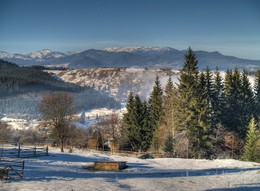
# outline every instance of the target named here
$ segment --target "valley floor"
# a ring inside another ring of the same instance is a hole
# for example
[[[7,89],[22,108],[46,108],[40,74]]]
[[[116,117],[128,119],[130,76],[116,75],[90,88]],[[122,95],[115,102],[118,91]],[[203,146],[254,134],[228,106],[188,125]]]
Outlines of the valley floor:
[[[247,190],[260,191],[260,163],[244,162],[230,159],[220,160],[181,159],[173,158],[147,159],[140,159],[133,157],[125,157],[116,155],[104,154],[98,152],[75,150],[70,154],[66,149],[65,153],[59,153],[59,149],[51,148],[49,156],[25,159],[25,171],[23,180],[11,180],[0,183],[0,191],[53,191],[59,190],[70,191],[97,190],[104,191],[109,190],[113,191],[120,190],[163,190],[196,191],[202,190],[213,191],[221,191],[228,190],[241,191]],[[94,165],[92,161],[127,161],[128,168],[118,172],[95,172],[82,168]]]

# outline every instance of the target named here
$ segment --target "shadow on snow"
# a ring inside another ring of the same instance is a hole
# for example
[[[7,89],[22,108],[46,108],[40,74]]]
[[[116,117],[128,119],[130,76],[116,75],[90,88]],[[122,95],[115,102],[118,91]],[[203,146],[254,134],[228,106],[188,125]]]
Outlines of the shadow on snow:
[[[205,176],[220,175],[224,174],[246,172],[244,171],[260,170],[260,167],[252,168],[225,168],[203,169],[199,170],[193,169],[159,169],[152,167],[145,163],[127,163],[128,167],[127,169],[117,172],[95,171],[90,171],[82,168],[85,166],[92,166],[94,161],[112,161],[109,157],[97,155],[94,155],[90,157],[86,156],[73,155],[65,153],[60,153],[58,154],[50,154],[50,156],[47,156],[35,158],[25,159],[25,166],[24,181],[42,181],[61,180],[65,180],[69,181],[78,178],[87,178],[85,179],[94,178],[106,178],[111,181],[119,179],[142,178],[168,178],[194,176]],[[223,191],[220,189],[215,189],[209,191]]]
[[[204,191],[260,191],[260,183],[255,183],[257,184],[250,184],[236,185],[234,185],[238,187],[232,188],[223,188],[209,189]]]

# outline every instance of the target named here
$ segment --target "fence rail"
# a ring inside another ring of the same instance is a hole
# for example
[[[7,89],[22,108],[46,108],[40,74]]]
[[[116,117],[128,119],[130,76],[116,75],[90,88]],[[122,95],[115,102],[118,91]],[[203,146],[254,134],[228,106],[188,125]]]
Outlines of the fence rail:
[[[25,158],[43,156],[47,156],[48,154],[48,147],[44,147],[28,146],[23,146],[23,145],[18,143],[18,144],[3,143],[1,144],[0,145],[0,158],[4,158],[2,157],[9,158]]]
[[[1,169],[0,179],[16,178],[16,177],[21,178],[23,178],[24,174],[24,160],[19,159],[1,158],[0,161],[0,171]]]

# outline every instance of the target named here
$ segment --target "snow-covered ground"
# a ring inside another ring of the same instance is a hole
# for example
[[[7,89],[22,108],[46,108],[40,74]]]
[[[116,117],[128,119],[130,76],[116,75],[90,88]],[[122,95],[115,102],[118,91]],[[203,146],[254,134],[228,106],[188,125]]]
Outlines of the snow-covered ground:
[[[129,157],[98,153],[100,152],[75,150],[70,154],[66,149],[65,153],[59,153],[59,149],[51,148],[49,156],[25,159],[25,171],[23,180],[14,180],[5,182],[0,185],[0,191],[52,191],[60,190],[69,191],[98,190],[102,191],[109,190],[113,191],[118,190],[181,190],[185,191],[196,190],[221,191],[226,190],[253,190],[255,191],[260,190],[260,163],[245,162],[234,160],[207,160],[185,159],[168,158],[152,159],[140,159],[133,157]],[[95,172],[82,168],[93,165],[93,161],[127,161],[128,168],[119,172]]]

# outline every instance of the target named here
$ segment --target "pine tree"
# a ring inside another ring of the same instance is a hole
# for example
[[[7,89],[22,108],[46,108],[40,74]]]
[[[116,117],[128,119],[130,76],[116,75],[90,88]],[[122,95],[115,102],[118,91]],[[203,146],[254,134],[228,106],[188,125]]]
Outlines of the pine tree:
[[[246,135],[246,128],[250,121],[251,117],[254,113],[254,105],[253,92],[248,78],[245,69],[242,74],[241,84],[240,101],[240,106],[241,110],[240,117],[240,121],[239,130],[241,137],[245,137]]]
[[[153,137],[153,133],[154,133],[151,129],[149,121],[149,113],[147,103],[145,100],[142,104],[142,110],[141,117],[142,115],[141,124],[141,150],[143,151],[147,151],[151,146],[152,139]]]
[[[192,99],[196,86],[198,79],[198,73],[199,73],[197,65],[198,63],[198,61],[195,55],[190,47],[189,46],[188,52],[185,56],[185,60],[184,65],[181,71],[180,72],[180,76],[179,81],[178,90],[183,98],[185,98],[188,102],[191,98]]]
[[[199,157],[207,156],[209,152],[210,142],[209,134],[210,126],[209,115],[208,117],[209,112],[207,103],[206,90],[206,82],[204,72],[198,77],[198,71],[197,64],[198,62],[195,55],[191,49],[189,48],[188,52],[185,56],[185,61],[183,69],[181,70],[178,89],[181,96],[184,101],[181,106],[182,106],[184,115],[186,115],[186,124],[187,134],[189,138],[190,148],[194,156]]]
[[[185,60],[184,65],[182,71],[184,71],[188,73],[188,75],[192,76],[193,75],[197,75],[199,73],[198,70],[198,65],[197,67],[198,61],[192,49],[191,48],[191,47],[188,48],[188,52],[185,56]]]
[[[130,92],[128,96],[127,105],[126,103],[126,108],[127,112],[125,114],[124,112],[123,119],[123,124],[127,130],[134,126],[133,116],[134,112],[134,98],[132,92]]]
[[[235,67],[233,74],[233,81],[232,86],[233,92],[232,97],[233,109],[232,107],[233,113],[230,114],[234,115],[231,117],[234,119],[231,128],[233,125],[234,130],[242,137],[243,137],[243,133],[242,128],[244,128],[242,125],[241,121],[242,111],[242,106],[241,102],[242,98],[241,99],[242,84],[241,75],[238,69],[236,68]]]
[[[185,129],[188,137],[192,137],[190,135],[190,131],[194,125],[190,125],[194,122],[191,115],[194,113],[192,113],[193,107],[191,103],[192,103],[193,99],[195,99],[197,92],[198,82],[199,84],[198,73],[199,73],[197,65],[198,61],[194,53],[190,47],[189,47],[188,51],[185,57],[184,65],[180,72],[180,75],[178,87],[178,91],[180,98],[180,100],[178,108],[178,114],[183,121],[183,122],[178,121],[178,126],[179,124],[181,129]]]
[[[232,114],[235,111],[231,110],[233,109],[233,103],[232,96],[233,92],[232,85],[233,81],[232,70],[228,69],[227,70],[225,74],[224,83],[224,110],[222,121],[224,126],[225,126],[230,129],[231,124]]]
[[[255,95],[254,94],[255,105],[255,109],[254,107],[255,112],[255,116],[258,118],[260,115],[260,69],[258,70],[257,71],[255,77],[254,85],[254,89]]]
[[[139,146],[139,132],[138,121],[139,115],[137,110],[140,110],[140,106],[136,107],[139,99],[137,97],[133,97],[133,95],[131,91],[129,95],[128,94],[128,99],[126,107],[127,111],[124,115],[123,118],[123,124],[126,129],[128,138],[128,140],[133,150],[138,150]]]
[[[123,126],[126,128],[128,140],[133,150],[138,151],[145,151],[149,148],[150,148],[154,131],[151,130],[149,119],[149,113],[147,103],[146,101],[142,102],[139,96],[137,95],[136,94],[134,98],[131,92],[128,97],[128,101],[126,106],[127,112],[124,114],[123,119]]]
[[[233,131],[238,132],[239,127],[240,123],[240,118],[241,106],[240,102],[241,88],[241,79],[240,74],[237,68],[232,72],[232,70],[227,70],[225,77],[224,85],[225,103],[225,110],[223,123],[228,129]]]
[[[133,121],[134,123],[132,128],[131,131],[130,130],[132,136],[131,137],[130,142],[134,150],[141,150],[142,146],[141,144],[142,142],[142,124],[142,115],[141,117],[142,109],[142,103],[139,96],[137,95],[136,94],[134,98],[134,102]]]
[[[213,111],[213,103],[215,100],[215,93],[213,83],[213,75],[208,66],[207,67],[205,71],[205,87],[206,95],[208,110],[208,114],[207,114],[211,124],[211,126],[215,126],[215,122],[214,117],[215,117]]]
[[[238,69],[236,67],[233,72],[229,70],[226,72],[225,81],[224,94],[225,92],[225,111],[224,115],[225,117],[223,121],[224,125],[230,130],[236,132],[241,137],[239,138],[244,138],[246,135],[246,127],[250,120],[252,113],[253,115],[254,106],[253,93],[248,79],[245,70],[241,75]]]
[[[177,92],[176,87],[174,87],[171,77],[169,77],[165,87],[165,93],[163,97],[163,114],[162,118],[164,125],[165,123],[166,131],[170,131],[170,129],[173,133],[173,135],[175,135],[177,130],[176,121],[176,114],[177,108],[176,104],[177,100]]]
[[[162,114],[163,108],[163,99],[162,94],[163,96],[163,90],[162,90],[160,81],[158,75],[157,75],[155,80],[155,84],[153,87],[153,88],[149,101],[149,119],[151,131],[153,131],[154,135],[156,135],[156,133],[155,133],[157,130],[161,121]],[[153,136],[153,139],[152,144],[155,149],[158,150],[158,138],[155,136]]]
[[[170,77],[169,78],[166,85],[164,94],[163,99],[163,109],[162,124],[159,128],[160,132],[156,132],[156,135],[160,134],[159,135],[158,137],[163,150],[165,143],[165,139],[167,139],[168,133],[169,132],[171,132],[174,139],[175,140],[178,136],[178,141],[182,141],[178,135],[179,133],[184,134],[187,132],[187,122],[188,124],[187,113],[188,109],[187,106],[187,102],[180,94],[177,87],[173,85],[173,83]],[[181,146],[186,148],[189,146],[187,145],[183,145]],[[183,156],[187,154],[187,152],[183,153],[182,152]],[[176,149],[180,149],[176,151],[178,151],[183,150],[178,148]]]
[[[215,126],[219,123],[222,123],[223,121],[223,116],[222,118],[224,111],[224,88],[223,81],[220,75],[218,68],[217,67],[214,73],[213,85],[213,98],[212,102],[213,122],[213,126]]]
[[[256,119],[252,118],[249,125],[246,138],[246,142],[244,156],[244,160],[249,161],[257,161],[257,142],[256,125],[255,120]]]
[[[189,135],[193,151],[195,156],[199,158],[204,157],[208,157],[209,155],[211,145],[211,141],[210,132],[211,126],[208,107],[206,91],[205,84],[205,77],[203,73],[201,73],[200,78],[200,82],[197,87],[197,91],[195,96],[190,103],[190,109],[191,107],[189,114],[190,122],[188,127]]]
[[[172,155],[174,151],[173,143],[174,139],[173,138],[173,134],[170,132],[169,132],[166,137],[164,144],[163,151],[167,153],[168,154]]]

